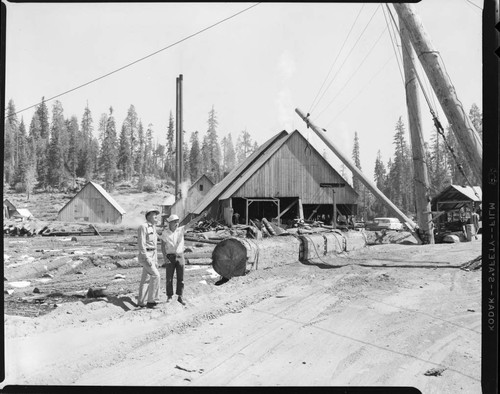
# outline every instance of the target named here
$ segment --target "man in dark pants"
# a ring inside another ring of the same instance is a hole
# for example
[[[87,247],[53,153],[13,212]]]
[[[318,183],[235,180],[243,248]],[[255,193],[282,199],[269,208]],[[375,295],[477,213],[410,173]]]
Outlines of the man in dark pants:
[[[161,238],[161,245],[162,251],[166,265],[166,286],[167,302],[171,301],[173,294],[173,280],[174,270],[176,273],[176,294],[178,297],[178,301],[183,305],[187,305],[183,299],[184,277],[184,266],[185,262],[184,257],[184,236],[185,226],[179,226],[179,217],[174,214],[168,217],[167,222],[168,226],[163,232]]]

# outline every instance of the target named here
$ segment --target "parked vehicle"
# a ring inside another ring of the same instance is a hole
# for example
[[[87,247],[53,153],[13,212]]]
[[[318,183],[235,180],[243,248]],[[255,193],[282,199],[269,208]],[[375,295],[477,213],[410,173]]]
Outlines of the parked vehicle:
[[[367,230],[376,231],[384,230],[403,231],[403,224],[396,218],[388,218],[383,217],[379,218],[375,218],[372,222],[367,222],[366,227]]]

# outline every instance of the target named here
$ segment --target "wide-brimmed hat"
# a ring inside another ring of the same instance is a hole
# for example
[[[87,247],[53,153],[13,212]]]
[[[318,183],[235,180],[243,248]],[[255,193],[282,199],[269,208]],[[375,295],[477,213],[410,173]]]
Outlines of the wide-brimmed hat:
[[[150,213],[155,212],[157,215],[161,212],[157,209],[150,209],[146,211],[145,215],[146,219]]]
[[[170,215],[167,219],[167,223],[168,221],[169,223],[176,220],[180,220],[178,216],[174,214]]]

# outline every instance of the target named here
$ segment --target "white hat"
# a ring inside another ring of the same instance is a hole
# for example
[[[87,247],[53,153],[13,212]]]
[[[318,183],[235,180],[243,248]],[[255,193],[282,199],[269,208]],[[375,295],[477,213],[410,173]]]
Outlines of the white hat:
[[[155,212],[157,215],[161,212],[157,209],[153,209],[155,208],[151,209],[150,209],[146,211],[145,215],[146,219],[150,213]]]
[[[173,214],[171,215],[167,218],[167,222],[171,222],[177,220],[179,220],[179,217],[177,215]]]

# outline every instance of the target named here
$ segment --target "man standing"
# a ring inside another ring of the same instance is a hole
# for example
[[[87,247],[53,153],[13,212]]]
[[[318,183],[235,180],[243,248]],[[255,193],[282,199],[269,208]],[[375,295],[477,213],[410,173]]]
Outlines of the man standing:
[[[479,230],[479,223],[480,217],[478,213],[476,208],[475,210],[473,210],[471,217],[471,224],[475,225],[474,226],[474,236],[477,241],[478,237],[477,235]]]
[[[179,226],[179,217],[173,214],[168,217],[167,222],[168,227],[163,232],[161,236],[161,245],[162,251],[166,265],[166,286],[167,302],[171,301],[173,294],[173,280],[174,270],[176,273],[176,294],[178,297],[178,302],[185,306],[185,301],[183,300],[184,276],[184,266],[185,262],[184,257],[184,238],[185,226]]]
[[[147,222],[139,226],[138,231],[138,247],[139,253],[138,258],[143,267],[139,288],[138,303],[139,307],[144,307],[153,308],[159,303],[160,278],[160,274],[158,269],[157,254],[157,237],[156,226],[157,216],[160,212],[156,209],[152,209],[147,211],[145,215]]]

